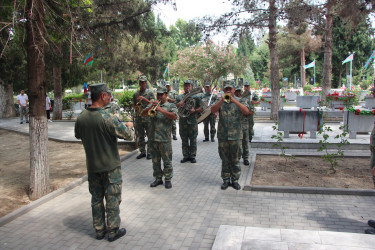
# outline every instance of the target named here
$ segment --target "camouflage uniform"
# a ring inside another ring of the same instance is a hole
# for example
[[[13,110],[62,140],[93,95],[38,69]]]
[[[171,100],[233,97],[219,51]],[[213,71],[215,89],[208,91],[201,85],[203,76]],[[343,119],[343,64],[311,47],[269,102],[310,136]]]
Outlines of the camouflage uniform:
[[[205,139],[208,139],[210,134],[211,135],[211,139],[215,139],[214,138],[216,134],[216,130],[215,126],[216,120],[215,114],[211,113],[208,117],[203,120],[204,126],[204,133]],[[211,106],[218,102],[218,98],[216,94],[213,94],[212,92],[210,93],[202,93],[200,96],[202,100],[205,105],[205,108],[210,100],[210,97],[211,99],[210,105]],[[210,130],[209,127],[208,127],[210,124]],[[211,93],[212,95],[212,99],[211,97]]]
[[[167,96],[172,99],[176,99],[177,96],[176,91],[172,90],[171,91],[167,93]],[[177,121],[173,120],[172,125],[172,135],[175,136],[176,136],[176,122]]]
[[[150,134],[149,138],[151,142],[152,152],[153,175],[156,180],[162,180],[163,174],[166,181],[170,180],[173,176],[172,159],[172,152],[171,135],[172,127],[174,120],[168,119],[166,116],[159,112],[156,112],[156,117],[150,117],[150,129],[149,127]],[[177,116],[177,109],[175,104],[166,102],[164,104],[160,104],[160,107],[166,111],[175,113]],[[164,166],[164,170],[161,169],[161,159],[163,160]]]
[[[230,180],[233,182],[237,182],[240,176],[241,172],[239,161],[241,157],[242,151],[242,141],[243,137],[242,128],[241,117],[243,116],[241,112],[238,108],[233,102],[229,103],[224,102],[221,106],[219,110],[218,137],[219,143],[218,152],[219,150],[219,155],[222,161],[222,169],[221,176],[224,182],[229,182]],[[247,102],[236,97],[232,97],[234,98],[247,107],[248,107]]]
[[[254,124],[254,114],[249,116],[249,136],[252,137],[254,136],[254,128],[253,130]],[[249,101],[250,105],[251,104],[251,100],[255,101],[259,101],[259,98],[255,93],[249,96],[250,103]],[[255,109],[253,105],[254,110],[255,112]]]
[[[141,113],[140,116],[136,110],[135,124],[135,128],[137,132],[139,150],[141,154],[146,153],[146,147],[145,136],[149,137],[149,121],[150,121],[148,116],[144,117],[143,118]],[[147,89],[143,92],[137,91],[133,96],[133,104],[136,105],[137,103],[137,99],[140,95],[151,101],[155,101],[155,96],[153,92]],[[148,104],[147,102],[141,100],[141,104],[142,110],[145,109]]]
[[[79,115],[75,124],[75,137],[82,140],[86,155],[86,161],[88,176],[89,190],[92,196],[91,203],[92,208],[93,224],[98,236],[102,236],[108,229],[109,237],[114,237],[119,229],[121,220],[119,214],[120,213],[119,206],[121,202],[122,177],[121,172],[121,164],[117,146],[117,137],[129,140],[133,138],[134,134],[133,130],[125,127],[118,119],[103,108],[88,108]],[[105,212],[107,215],[107,226],[105,223]],[[106,206],[104,209],[104,197],[106,200]]]
[[[108,104],[105,108],[107,111],[108,112],[114,115],[119,118],[120,118],[121,114],[120,108],[118,104],[116,102],[112,102]]]
[[[243,160],[249,160],[250,153],[249,150],[249,130],[250,132],[249,126],[250,122],[249,120],[253,118],[253,115],[242,115],[241,118],[241,123],[243,135],[242,144],[242,150],[243,148],[242,156]],[[243,98],[245,102],[246,102],[248,106],[250,111],[254,111],[254,106],[249,102],[248,98]]]
[[[373,170],[375,166],[375,124],[374,122],[374,127],[371,133],[370,138],[370,146],[371,152],[370,169]],[[373,181],[375,187],[375,176],[373,176]]]
[[[187,159],[196,157],[197,147],[198,126],[197,119],[198,113],[194,113],[186,117],[179,117],[179,131],[182,142],[182,149],[183,157]],[[198,95],[194,95],[193,97],[195,101],[195,110],[202,106],[202,101]],[[176,99],[176,103],[181,102],[184,98],[186,94],[179,94]],[[190,140],[190,145],[189,143]]]

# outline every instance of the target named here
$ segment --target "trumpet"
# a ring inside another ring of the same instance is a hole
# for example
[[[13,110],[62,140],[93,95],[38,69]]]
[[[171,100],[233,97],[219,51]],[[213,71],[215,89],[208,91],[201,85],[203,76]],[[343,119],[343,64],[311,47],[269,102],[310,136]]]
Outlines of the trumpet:
[[[232,99],[232,95],[229,93],[225,93],[223,96],[223,98],[224,102],[229,103],[230,103]]]
[[[157,105],[156,105],[152,108],[148,110],[148,116],[153,117],[155,117],[157,113],[156,112],[157,107],[160,105],[161,101],[159,101]]]

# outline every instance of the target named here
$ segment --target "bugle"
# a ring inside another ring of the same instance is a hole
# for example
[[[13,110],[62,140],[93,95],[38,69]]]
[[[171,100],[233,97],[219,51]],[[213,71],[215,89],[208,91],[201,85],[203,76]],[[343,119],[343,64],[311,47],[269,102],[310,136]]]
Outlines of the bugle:
[[[225,93],[223,96],[223,101],[227,103],[230,103],[232,99],[232,95],[229,93]]]
[[[159,105],[160,105],[161,101],[160,101],[156,104],[158,105],[156,105],[152,108],[148,110],[148,116],[153,117],[155,117],[157,113],[156,110]]]

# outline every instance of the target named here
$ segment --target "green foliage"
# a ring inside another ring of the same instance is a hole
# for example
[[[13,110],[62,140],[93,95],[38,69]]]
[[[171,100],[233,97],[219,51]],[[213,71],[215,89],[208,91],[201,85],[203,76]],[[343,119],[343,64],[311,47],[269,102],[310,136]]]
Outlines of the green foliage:
[[[286,149],[290,148],[286,146],[283,146],[283,133],[279,131],[278,130],[278,123],[277,121],[273,127],[272,125],[273,130],[276,131],[276,134],[271,136],[272,139],[276,139],[276,143],[273,144],[273,147],[279,148],[281,151],[280,156],[282,156],[285,160],[285,164],[283,165],[286,165],[288,159],[294,159],[294,155],[290,155],[286,154]]]
[[[119,99],[119,105],[125,109],[126,108],[131,108],[131,107],[133,103],[132,101],[135,91],[126,91],[121,95],[120,95],[118,99]]]
[[[306,92],[312,91],[313,86],[311,85],[306,85],[304,86],[303,87],[303,91]]]
[[[332,128],[328,126],[327,127],[325,121],[322,125],[323,130],[322,128],[317,134],[322,135],[323,139],[319,141],[320,146],[318,150],[318,152],[323,152],[326,154],[322,155],[323,161],[329,162],[330,164],[330,169],[332,173],[336,173],[336,169],[339,160],[343,160],[344,155],[344,151],[342,150],[342,146],[350,143],[347,139],[348,131],[347,126],[340,126],[339,128],[342,132],[334,137],[336,139],[340,139],[339,143],[337,143],[337,149],[333,150],[333,148],[330,153],[328,148],[331,143],[329,141],[329,136],[328,132],[332,132]]]

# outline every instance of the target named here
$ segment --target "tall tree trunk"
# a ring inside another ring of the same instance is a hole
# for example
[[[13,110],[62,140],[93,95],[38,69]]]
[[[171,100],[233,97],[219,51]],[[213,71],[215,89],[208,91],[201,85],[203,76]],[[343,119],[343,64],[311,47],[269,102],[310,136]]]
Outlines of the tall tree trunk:
[[[305,64],[305,52],[303,47],[300,52],[301,68],[301,85],[302,87],[306,85],[306,72],[304,68]]]
[[[333,15],[332,11],[334,4],[334,0],[328,0],[326,7],[326,24],[324,32],[324,36],[325,40],[324,45],[324,59],[323,74],[323,78],[322,95],[321,97],[324,104],[326,100],[326,96],[329,92],[331,88],[332,63],[332,33]]]
[[[11,84],[6,83],[2,80],[0,78],[0,118],[7,118],[15,116],[15,111],[13,95],[13,85]]]
[[[54,91],[54,97],[53,116],[53,120],[62,120],[62,95],[61,74],[61,66],[55,61],[54,60],[53,71]],[[57,46],[56,50],[56,54],[60,56],[61,54],[61,44],[60,42]]]
[[[271,78],[271,89],[272,93],[271,110],[270,119],[276,121],[278,117],[278,112],[280,105],[280,94],[279,71],[278,53],[277,44],[277,26],[276,28],[277,10],[275,4],[275,0],[270,0],[270,10],[269,33],[269,40],[268,44],[270,52],[271,66],[270,64]]]
[[[30,184],[29,195],[31,200],[38,199],[49,192],[49,177],[48,154],[48,130],[45,107],[46,101],[45,63],[44,60],[44,35],[45,31],[44,22],[44,10],[43,1],[35,0],[27,0],[27,23],[26,27],[27,37],[27,49],[28,71],[28,86],[30,106],[29,112],[29,116],[30,123],[29,127],[30,135]]]

